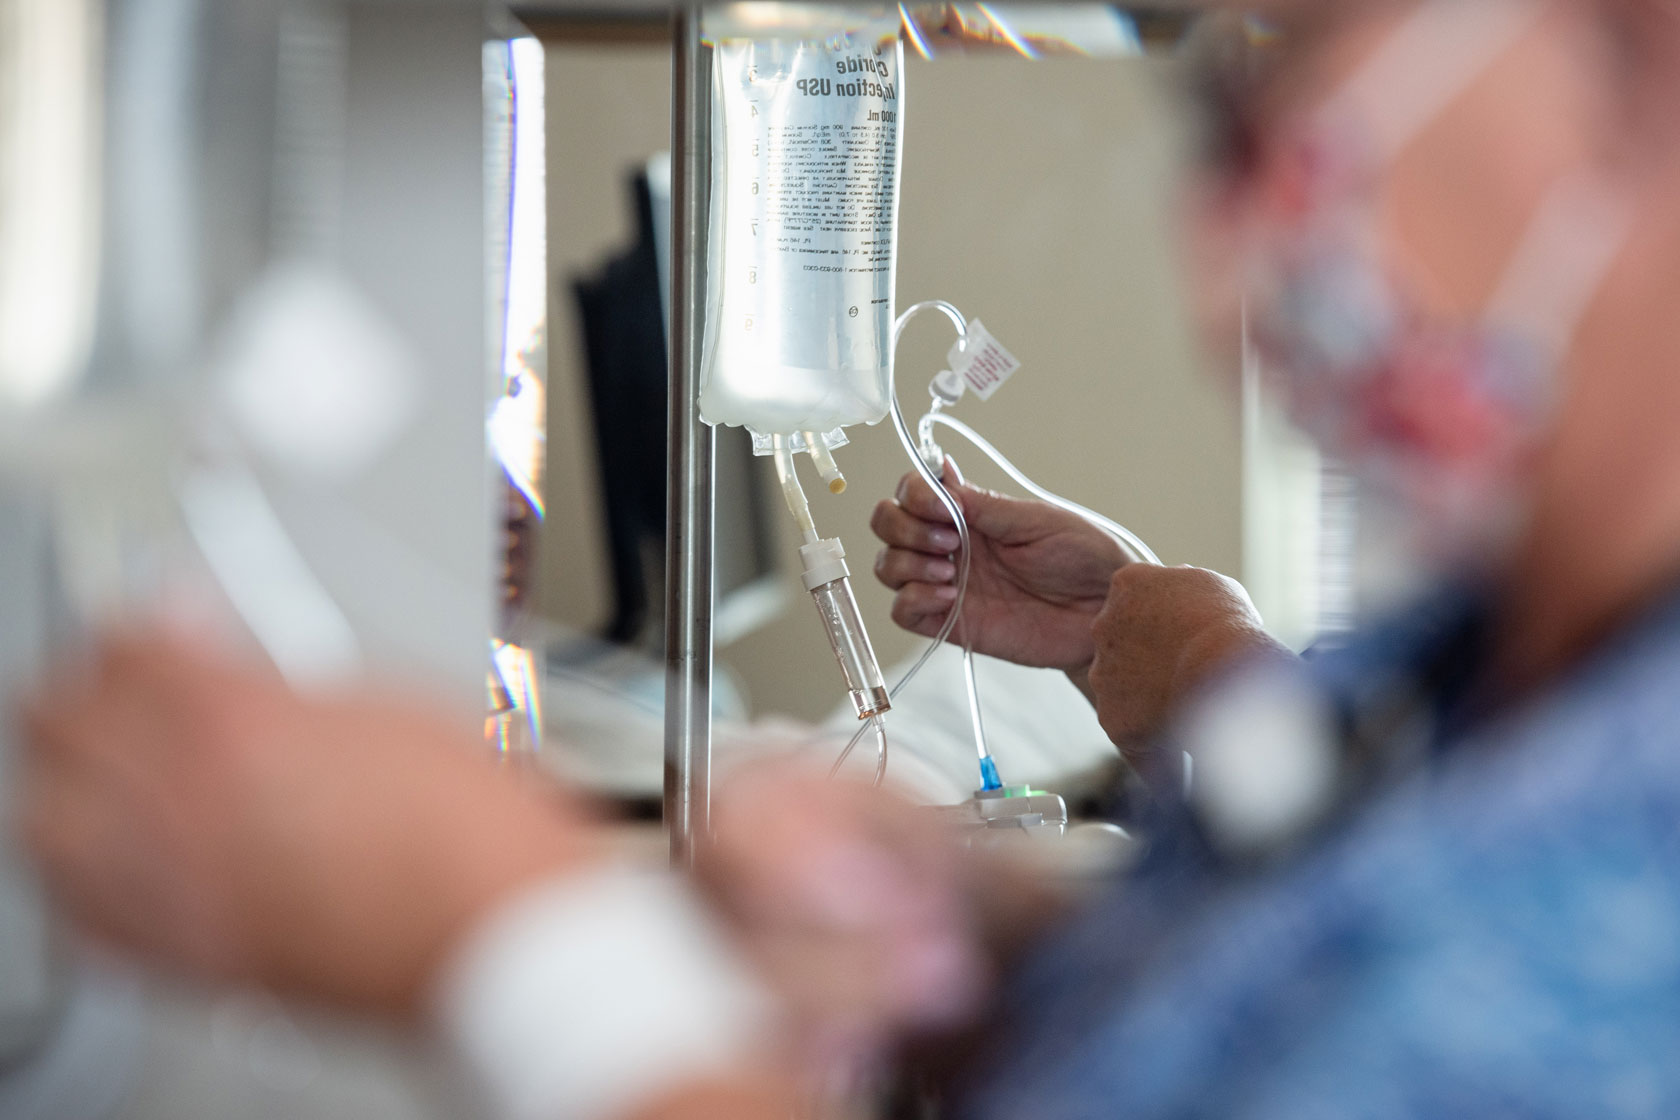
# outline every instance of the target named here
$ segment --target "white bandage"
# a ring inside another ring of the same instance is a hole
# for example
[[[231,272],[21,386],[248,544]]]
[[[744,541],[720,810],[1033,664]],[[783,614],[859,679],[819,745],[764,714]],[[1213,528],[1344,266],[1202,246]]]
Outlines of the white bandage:
[[[683,1084],[738,1068],[768,1037],[771,1014],[769,998],[686,883],[672,874],[613,869],[554,880],[516,898],[483,922],[447,967],[436,996],[442,1032],[472,1067],[505,1120],[613,1120]]]

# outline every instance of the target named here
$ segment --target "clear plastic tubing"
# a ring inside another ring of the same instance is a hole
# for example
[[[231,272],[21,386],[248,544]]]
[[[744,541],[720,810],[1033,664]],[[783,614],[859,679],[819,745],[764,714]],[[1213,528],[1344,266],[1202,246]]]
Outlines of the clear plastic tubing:
[[[1043,488],[1031,480],[988,441],[963,422],[940,412],[930,412],[922,418],[918,426],[924,443],[931,442],[931,428],[936,425],[948,427],[962,436],[990,459],[1014,481],[1036,498],[1081,518],[1109,536],[1119,545],[1130,561],[1160,565],[1160,559],[1142,540],[1129,530],[1108,518]]]
[[[786,437],[777,435],[772,440],[772,455],[784,499],[801,532],[803,545],[815,544],[819,539],[809,507],[807,499],[799,482],[792,454],[788,449]]]
[[[804,584],[810,593],[860,719],[868,720],[890,708],[890,699],[852,589],[842,547],[837,539],[822,540],[817,532],[785,437],[777,436],[772,440],[773,456],[785,500],[800,529],[804,543],[800,546]]]
[[[861,719],[876,718],[890,707],[890,698],[866,631],[848,578],[841,577],[811,588],[810,593],[821,618],[832,649],[845,677],[850,697]]]
[[[932,427],[941,424],[960,434],[1032,496],[1083,519],[1113,539],[1131,561],[1160,564],[1159,558],[1141,538],[1120,524],[1038,485],[968,425],[939,411],[938,404],[918,422],[919,445],[912,439],[894,390],[891,399],[891,413],[897,433],[914,466],[950,514],[959,536],[957,596],[942,628],[919,659],[889,692],[894,699],[907,686],[934,652],[949,637],[965,602],[972,543],[962,511],[920,449],[937,447],[932,438]],[[972,643],[964,640],[965,678],[977,748],[981,759],[982,789],[1000,788],[1002,784],[986,744],[973,664]],[[939,310],[955,325],[960,339],[966,341],[967,327],[959,308],[943,300],[921,302],[907,309],[897,320],[892,337],[894,353],[905,326],[918,312]],[[837,772],[868,728],[861,728],[841,753],[830,773]]]
[[[870,721],[869,726],[874,727],[877,743],[877,765],[873,780],[873,785],[878,786],[883,782],[888,762],[888,740],[885,729],[885,713],[878,713]],[[1187,762],[1190,756],[1186,755]]]
[[[895,387],[890,396],[890,412],[896,433],[915,467],[949,514],[958,534],[956,597],[940,630],[917,660],[891,689],[888,695],[895,700],[920,671],[938,647],[948,640],[960,616],[966,596],[971,560],[969,531],[961,507],[921,456],[898,402]],[[974,670],[971,641],[965,639],[963,648],[966,689],[984,789],[1002,788],[987,745]],[[905,310],[893,327],[892,344],[895,354],[899,339],[911,319],[925,311],[939,311],[951,321],[961,340],[967,341],[967,324],[958,308],[946,301],[923,301]],[[867,731],[867,727],[859,729],[839,755],[830,772],[831,776],[838,771]]]

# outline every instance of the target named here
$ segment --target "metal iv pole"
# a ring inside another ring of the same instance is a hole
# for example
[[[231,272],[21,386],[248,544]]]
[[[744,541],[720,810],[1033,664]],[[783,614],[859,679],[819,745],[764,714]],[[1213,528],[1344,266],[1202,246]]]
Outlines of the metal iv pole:
[[[699,8],[681,8],[673,18],[673,98],[669,412],[665,632],[666,638],[664,821],[669,833],[673,863],[691,864],[696,840],[708,829],[710,804],[713,577],[714,430],[700,419],[697,398],[703,339],[707,251],[710,136],[710,56],[701,39]]]

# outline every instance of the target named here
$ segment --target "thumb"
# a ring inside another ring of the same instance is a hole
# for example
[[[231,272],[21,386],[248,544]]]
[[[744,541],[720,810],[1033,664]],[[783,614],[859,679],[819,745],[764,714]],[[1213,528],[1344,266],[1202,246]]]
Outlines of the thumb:
[[[896,499],[902,509],[923,521],[945,524],[951,523],[951,516],[943,500],[920,472],[914,471],[902,478]],[[940,482],[961,508],[966,519],[973,524],[978,513],[987,502],[997,500],[1000,496],[970,487],[954,459],[945,456],[940,471]]]
[[[962,508],[971,530],[985,536],[995,537],[1008,535],[1018,531],[1023,513],[1028,512],[1034,503],[1028,503],[967,482],[954,458],[946,454],[941,478]]]

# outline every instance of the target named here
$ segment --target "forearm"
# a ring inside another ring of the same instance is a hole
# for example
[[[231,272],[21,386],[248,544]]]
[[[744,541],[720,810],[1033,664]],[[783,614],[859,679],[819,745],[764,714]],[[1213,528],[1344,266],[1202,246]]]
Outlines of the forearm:
[[[774,1079],[750,1071],[770,1042],[774,1008],[768,994],[686,883],[674,875],[606,866],[540,883],[483,918],[433,984],[433,1007],[443,1036],[474,1070],[501,1116],[511,1120],[545,1120],[551,1114],[610,1120],[634,1116],[703,1116],[716,1099],[775,1100]]]
[[[1185,639],[1176,651],[1164,651],[1159,671],[1135,689],[1099,677],[1096,702],[1105,729],[1118,748],[1134,762],[1166,731],[1171,720],[1191,702],[1194,695],[1215,679],[1247,663],[1270,657],[1294,657],[1293,653],[1256,625],[1222,624],[1207,626]]]

